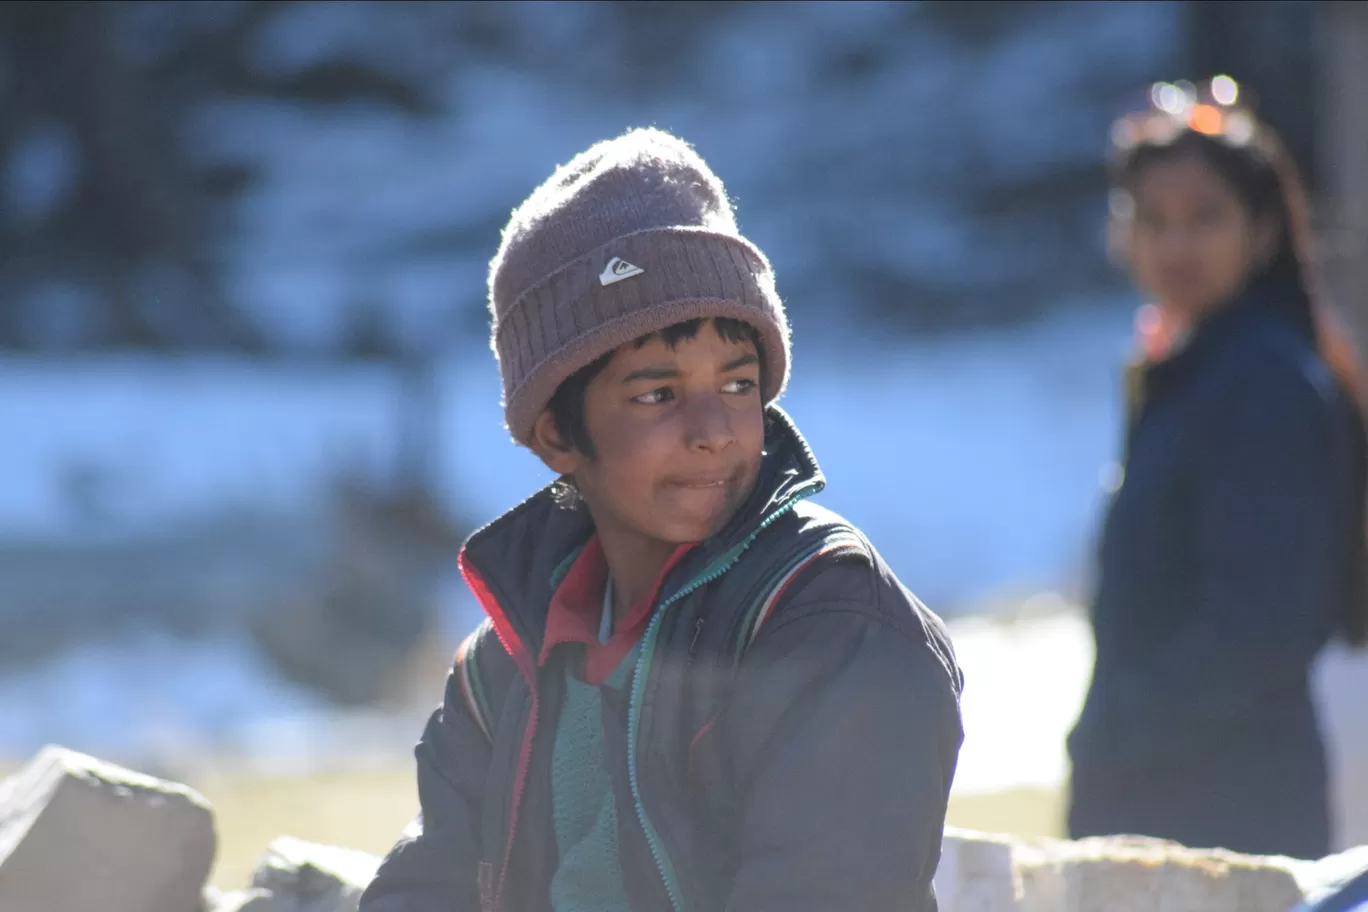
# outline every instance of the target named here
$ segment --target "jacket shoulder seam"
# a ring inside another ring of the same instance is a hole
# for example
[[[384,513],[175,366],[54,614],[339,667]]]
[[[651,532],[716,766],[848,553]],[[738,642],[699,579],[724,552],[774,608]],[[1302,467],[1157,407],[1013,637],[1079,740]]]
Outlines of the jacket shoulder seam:
[[[486,620],[467,636],[458,648],[455,657],[454,670],[467,710],[486,740],[492,743],[493,733],[487,687],[480,666],[480,656],[483,644],[488,642],[487,634],[491,628],[491,622]]]

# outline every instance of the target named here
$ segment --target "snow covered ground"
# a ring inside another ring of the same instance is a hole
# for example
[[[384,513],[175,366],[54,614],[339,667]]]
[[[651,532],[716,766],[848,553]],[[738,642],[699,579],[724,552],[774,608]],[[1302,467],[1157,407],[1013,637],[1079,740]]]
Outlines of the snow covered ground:
[[[936,608],[957,616],[951,630],[969,682],[963,702],[967,733],[955,789],[965,795],[1021,786],[1056,788],[1067,773],[1062,741],[1081,703],[1092,660],[1087,625],[1072,603],[1101,500],[1100,475],[1114,455],[1120,416],[1116,368],[1129,340],[1129,313],[1120,306],[1060,312],[1023,329],[978,332],[898,344],[852,343],[839,351],[808,346],[798,325],[794,379],[784,403],[803,427],[832,481],[823,500],[864,527],[902,577]],[[225,362],[114,361],[76,364],[0,361],[0,426],[23,429],[0,447],[0,541],[60,536],[102,527],[70,511],[63,494],[63,466],[82,464],[109,478],[104,534],[129,534],[222,504],[306,503],[323,473],[338,458],[382,472],[389,465],[396,391],[392,377],[378,369],[312,372]],[[143,764],[189,762],[205,754],[266,771],[307,769],[330,761],[396,763],[408,750],[426,705],[397,715],[342,714],[280,678],[245,640],[186,641],[132,632],[125,639],[80,649],[24,674],[0,675],[0,758],[20,759],[50,741]],[[446,498],[472,520],[488,519],[548,479],[544,468],[509,442],[501,426],[497,376],[487,350],[470,350],[443,368],[441,481]],[[1367,840],[1368,770],[1368,661],[1332,650],[1320,667],[1317,682],[1334,750],[1343,827],[1359,841]],[[477,622],[477,610],[454,574],[445,595],[444,635],[452,642]],[[1018,619],[963,614],[1024,601]]]
[[[863,527],[901,576],[934,607],[948,614],[1004,598],[1072,585],[1081,569],[1100,496],[1098,478],[1112,455],[1119,415],[1116,367],[1128,343],[1129,317],[1124,306],[1064,311],[1030,326],[899,343],[853,342],[840,352],[806,344],[799,324],[792,385],[784,403],[803,428],[832,482],[822,500]],[[132,535],[225,505],[306,505],[330,467],[342,463],[386,472],[391,460],[397,390],[393,378],[380,369],[358,368],[320,372],[223,361],[84,361],[0,361],[0,426],[15,429],[0,451],[0,542],[77,535]],[[0,754],[23,755],[50,739],[97,751],[135,752],[177,738],[192,746],[276,716],[324,711],[311,698],[277,679],[244,641],[183,646],[149,635],[72,654],[24,675],[0,675]],[[550,477],[530,454],[513,446],[502,429],[497,373],[487,349],[471,349],[442,370],[441,486],[450,504],[471,521],[484,521],[516,502]],[[477,622],[477,609],[455,578],[446,593],[445,633],[452,642]],[[99,481],[73,507],[69,479],[76,468]]]
[[[191,646],[154,637],[140,637],[122,645],[78,650],[36,673],[0,680],[0,764],[22,760],[44,743],[57,742],[149,769],[188,770],[207,766],[272,775],[405,765],[428,705],[415,705],[400,712],[340,713],[277,678],[241,641]],[[1064,740],[1082,702],[1092,659],[1091,638],[1082,612],[1049,595],[1030,601],[1019,618],[972,617],[951,621],[951,633],[967,678],[963,707],[966,735],[954,788],[956,795],[983,795],[1021,787],[1050,790],[1061,788],[1068,777]],[[1316,685],[1334,765],[1334,794],[1342,845],[1368,844],[1368,703],[1368,656],[1347,654],[1338,647],[1328,650],[1317,668]]]
[[[956,607],[1010,585],[1035,589],[1077,569],[1085,535],[1098,501],[1100,472],[1114,454],[1119,416],[1118,366],[1128,344],[1129,316],[1123,307],[1063,311],[1026,327],[884,343],[852,342],[830,351],[806,340],[798,324],[792,383],[782,404],[796,417],[831,480],[824,502],[864,527],[918,592],[938,607]],[[169,361],[119,359],[68,361],[0,360],[0,425],[12,430],[0,452],[0,540],[132,533],[232,503],[291,507],[313,497],[332,470],[346,466],[377,473],[390,471],[397,423],[398,383],[380,367],[311,369],[219,360]],[[480,522],[511,506],[550,477],[533,456],[512,445],[502,427],[497,371],[487,350],[471,346],[446,362],[441,373],[440,482],[451,507]]]

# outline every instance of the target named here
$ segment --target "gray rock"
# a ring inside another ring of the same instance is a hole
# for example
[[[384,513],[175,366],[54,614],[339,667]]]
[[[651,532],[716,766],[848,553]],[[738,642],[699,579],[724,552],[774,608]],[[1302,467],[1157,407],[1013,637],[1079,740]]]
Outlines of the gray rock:
[[[207,912],[295,912],[296,907],[287,898],[278,896],[269,890],[254,888],[248,890],[222,894],[217,897],[213,905],[209,906]]]
[[[64,748],[50,746],[43,749],[24,769],[0,783],[0,909],[10,912],[185,912],[199,908],[217,845],[212,810],[204,798],[187,787],[142,775]]]
[[[316,844],[289,837],[283,837],[273,841],[253,876],[252,887],[269,891],[281,903],[280,912],[356,912],[362,892],[373,877],[380,862],[379,858],[364,852]],[[273,906],[268,912],[277,912]]]

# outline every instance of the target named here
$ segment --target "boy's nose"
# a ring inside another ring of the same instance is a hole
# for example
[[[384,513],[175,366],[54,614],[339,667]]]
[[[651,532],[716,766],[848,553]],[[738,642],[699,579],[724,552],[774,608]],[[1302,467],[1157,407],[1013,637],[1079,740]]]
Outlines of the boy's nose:
[[[688,417],[687,422],[688,444],[690,448],[709,451],[719,451],[735,441],[735,436],[732,429],[730,411],[720,396],[704,396],[693,399],[687,411]]]

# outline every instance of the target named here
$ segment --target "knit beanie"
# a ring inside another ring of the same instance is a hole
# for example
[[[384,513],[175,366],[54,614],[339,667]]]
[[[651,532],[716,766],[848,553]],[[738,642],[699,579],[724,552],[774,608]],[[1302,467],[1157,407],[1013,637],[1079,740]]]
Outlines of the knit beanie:
[[[593,146],[561,167],[513,212],[490,268],[489,293],[493,322],[491,343],[501,370],[506,425],[515,441],[528,445],[535,421],[562,382],[600,357],[637,338],[689,319],[725,317],[746,321],[758,331],[766,368],[761,393],[766,405],[780,395],[788,377],[789,329],[768,261],[761,251],[740,235],[723,184],[687,143],[657,129],[639,129]]]

